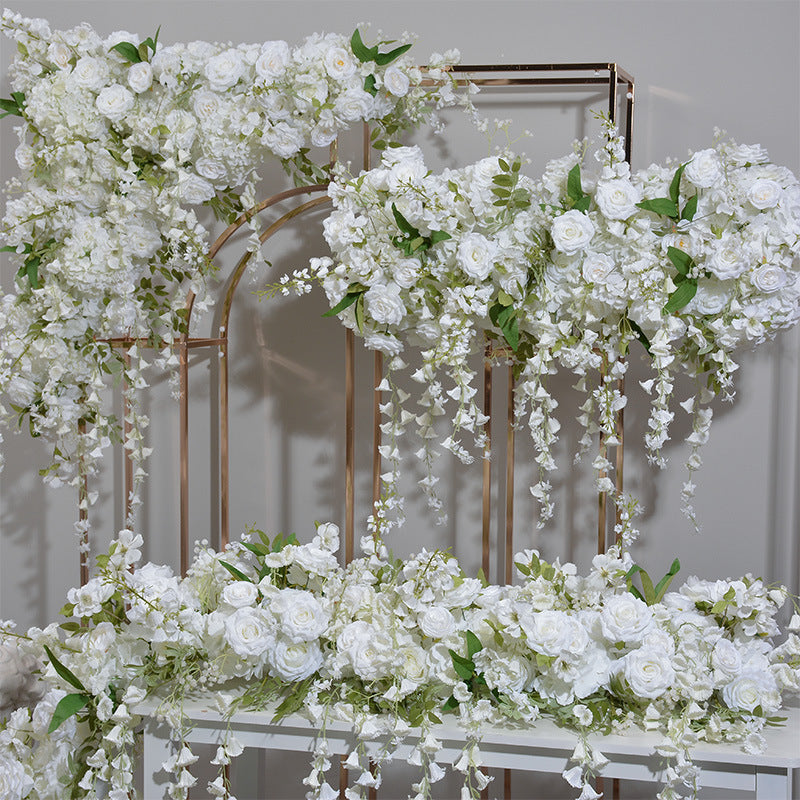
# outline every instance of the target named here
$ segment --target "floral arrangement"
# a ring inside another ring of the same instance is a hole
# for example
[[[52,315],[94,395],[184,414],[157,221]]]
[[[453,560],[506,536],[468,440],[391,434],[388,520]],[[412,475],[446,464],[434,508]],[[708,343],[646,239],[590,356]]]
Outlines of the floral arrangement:
[[[711,419],[710,400],[719,395],[731,400],[735,349],[759,344],[800,320],[800,184],[789,170],[772,164],[760,145],[746,146],[722,139],[678,164],[655,165],[631,174],[620,140],[608,124],[593,169],[588,168],[583,142],[569,156],[550,163],[537,183],[521,173],[522,159],[509,154],[487,158],[468,167],[431,174],[418,147],[388,149],[379,167],[353,178],[340,170],[328,190],[335,207],[323,226],[334,257],[318,259],[271,290],[306,292],[315,281],[322,284],[334,314],[364,337],[365,345],[388,355],[388,375],[379,389],[387,391],[384,456],[393,463],[373,525],[379,531],[391,525],[400,502],[396,487],[399,457],[395,442],[408,427],[415,428],[423,444],[417,456],[429,469],[420,483],[436,509],[433,425],[444,415],[450,432],[439,444],[466,462],[473,457],[458,434],[467,431],[479,452],[484,448],[484,415],[475,401],[477,390],[473,356],[492,343],[496,358],[514,364],[517,422],[526,419],[538,453],[540,480],[531,490],[541,505],[540,525],[552,515],[548,474],[556,466],[551,453],[560,426],[546,379],[559,366],[575,374],[584,399],[577,418],[586,431],[579,445],[583,453],[601,430],[610,446],[617,443],[616,413],[627,401],[618,388],[632,345],[643,345],[654,376],[641,384],[653,398],[645,444],[653,462],[663,465],[662,446],[669,437],[675,376],[684,372],[694,379],[695,391],[680,404],[693,416],[688,478],[683,489],[684,510],[693,519],[691,473],[701,465],[698,449],[707,440]],[[598,490],[614,492],[611,461],[602,456],[594,460]],[[409,409],[408,394],[398,387],[396,373],[405,370],[424,387]]]
[[[678,592],[667,591],[678,563],[656,584],[617,547],[595,558],[589,575],[580,577],[573,564],[547,563],[529,549],[516,556],[519,586],[492,586],[464,574],[454,557],[441,551],[424,551],[402,562],[367,535],[361,540],[366,554],[342,569],[337,559],[338,528],[324,523],[307,545],[253,531],[220,554],[201,544],[184,580],[164,566],[138,565],[142,537],[124,531],[84,588],[72,590],[64,613],[73,620],[17,636],[7,628],[0,640],[0,706],[14,708],[0,729],[0,792],[6,800],[96,797],[102,784],[111,800],[130,796],[138,703],[153,697],[179,744],[165,768],[174,775],[170,796],[184,798],[195,781],[189,769],[196,759],[182,738],[182,701],[204,691],[228,715],[242,709],[274,708],[276,718],[299,710],[323,733],[307,779],[308,797],[332,800],[338,795],[326,780],[325,728],[333,719],[351,723],[361,743],[346,762],[360,774],[346,795],[353,800],[380,783],[380,766],[397,742],[412,736],[421,777],[413,787],[417,800],[431,796],[431,787],[445,772],[437,760],[436,724],[454,716],[469,736],[456,769],[464,774],[463,798],[477,797],[488,780],[479,769],[481,731],[491,724],[528,724],[545,715],[578,732],[575,762],[563,775],[585,800],[598,797],[588,780],[605,759],[585,741],[588,731],[625,731],[636,725],[664,733],[663,753],[673,763],[661,799],[696,793],[696,775],[688,757],[697,741],[739,741],[752,753],[764,745],[759,731],[777,720],[782,692],[800,690],[800,637],[793,633],[776,647],[776,614],[788,596],[752,577],[712,582],[690,577]],[[243,750],[230,733],[215,755],[221,773],[207,788],[213,797],[231,797],[222,767]],[[387,742],[383,749],[365,745],[376,738]],[[633,585],[637,572],[642,573],[642,592]]]
[[[52,483],[79,482],[119,433],[119,424],[101,399],[109,374],[124,380],[130,404],[128,448],[137,467],[137,488],[147,452],[141,433],[146,424],[135,401],[135,390],[147,386],[145,345],[164,349],[155,363],[165,368],[178,364],[170,344],[187,329],[186,297],[193,291],[198,311],[208,306],[208,231],[197,217],[196,207],[207,206],[229,222],[255,205],[256,168],[266,159],[277,158],[299,184],[327,181],[327,148],[322,166],[310,147],[327,147],[341,131],[366,120],[371,123],[376,148],[393,144],[401,131],[431,119],[437,108],[468,101],[445,72],[458,58],[457,51],[432,55],[425,76],[407,56],[411,43],[365,45],[358,31],[351,37],[314,34],[297,48],[280,41],[234,46],[200,42],[163,46],[156,35],[145,39],[121,30],[103,39],[87,25],[52,33],[46,22],[4,11],[0,29],[17,44],[17,56],[11,68],[12,96],[0,102],[2,116],[19,117],[17,159],[21,175],[11,181],[1,236],[18,269],[15,290],[0,299],[0,391],[8,398],[0,413],[3,424],[28,421],[32,434],[54,442],[54,461],[46,476]],[[117,337],[135,340],[127,358],[105,340]],[[257,218],[252,217],[250,247],[259,254]]]

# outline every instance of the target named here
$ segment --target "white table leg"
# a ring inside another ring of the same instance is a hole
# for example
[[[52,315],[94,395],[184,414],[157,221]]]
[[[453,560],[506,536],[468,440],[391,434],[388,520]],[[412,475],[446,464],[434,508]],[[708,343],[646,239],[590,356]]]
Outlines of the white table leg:
[[[148,719],[145,724],[143,736],[143,800],[163,800],[166,796],[165,775],[161,770],[162,765],[171,754],[172,746],[168,734],[167,726],[158,724],[154,719]]]
[[[792,800],[791,770],[767,767],[756,767],[756,800]]]

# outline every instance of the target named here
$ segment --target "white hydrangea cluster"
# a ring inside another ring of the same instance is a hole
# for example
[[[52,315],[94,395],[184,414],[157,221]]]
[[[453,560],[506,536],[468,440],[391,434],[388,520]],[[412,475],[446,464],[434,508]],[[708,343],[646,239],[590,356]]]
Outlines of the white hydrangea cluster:
[[[45,20],[27,19],[7,9],[0,24],[3,33],[16,43],[17,54],[9,73],[20,122],[16,158],[21,174],[10,182],[1,238],[19,271],[15,290],[0,298],[0,391],[5,397],[0,422],[28,418],[32,433],[54,442],[54,464],[48,476],[55,483],[81,480],[119,431],[103,392],[109,373],[123,374],[129,395],[146,385],[144,348],[131,355],[129,361],[102,341],[120,336],[167,348],[186,327],[185,305],[189,291],[196,294],[195,310],[207,308],[207,232],[194,210],[204,204],[229,221],[254,204],[256,169],[265,159],[278,158],[298,182],[325,182],[328,173],[313,161],[329,162],[327,148],[318,157],[308,148],[328,146],[343,129],[369,121],[385,146],[401,131],[430,119],[436,108],[466,100],[445,72],[459,57],[455,51],[432,56],[427,84],[402,45],[395,57],[372,48],[356,57],[351,41],[339,35],[312,35],[295,48],[282,41],[237,46],[199,42],[166,46],[121,30],[103,38],[86,24],[67,31],[51,31]],[[146,451],[139,434],[147,421],[132,409],[126,422],[135,430],[128,446],[137,463],[137,485]],[[156,363],[169,368],[178,362],[168,351]]]
[[[329,190],[335,208],[324,227],[334,258],[314,261],[311,277],[293,281],[301,292],[318,279],[343,324],[362,333],[367,346],[392,356],[383,390],[390,390],[386,431],[394,439],[411,423],[425,444],[418,455],[430,468],[421,485],[430,492],[437,479],[430,471],[435,418],[446,415],[451,428],[442,445],[466,461],[472,458],[457,434],[463,429],[473,434],[478,451],[484,446],[483,415],[476,402],[476,376],[468,361],[490,341],[494,357],[511,361],[516,369],[516,418],[527,418],[542,478],[531,490],[542,506],[540,523],[552,514],[547,473],[556,467],[551,453],[559,428],[546,378],[560,367],[575,373],[585,398],[577,418],[585,429],[579,452],[587,450],[595,433],[603,430],[608,445],[616,445],[616,416],[627,400],[618,389],[634,339],[644,345],[654,376],[641,384],[653,399],[645,443],[654,462],[664,465],[661,449],[669,436],[675,375],[683,371],[696,379],[696,393],[681,404],[693,417],[688,465],[691,472],[700,465],[699,447],[708,439],[713,396],[731,397],[734,349],[763,342],[800,320],[800,184],[789,170],[771,164],[762,148],[722,140],[679,164],[651,166],[632,175],[620,141],[609,126],[596,156],[599,166],[590,172],[578,146],[573,154],[549,164],[537,184],[520,174],[520,158],[487,158],[469,167],[431,175],[416,147],[391,150],[378,168],[354,178],[341,174]],[[411,374],[423,387],[413,409],[395,388],[392,374],[411,360],[407,348],[418,349],[422,364]],[[595,461],[599,491],[613,491],[611,462],[602,457]],[[684,486],[684,507],[691,518],[692,478]],[[382,514],[394,494],[395,468],[390,474]]]
[[[308,544],[253,532],[220,554],[200,545],[187,576],[181,581],[168,568],[146,563],[133,572],[142,538],[127,531],[100,560],[98,574],[81,590],[71,593],[66,611],[77,621],[0,639],[1,651],[34,661],[45,693],[14,710],[0,726],[0,785],[9,799],[62,797],[71,781],[90,795],[99,781],[109,785],[109,797],[122,798],[130,783],[137,703],[149,696],[160,698],[160,711],[181,740],[181,704],[187,694],[203,690],[224,713],[279,704],[279,715],[303,708],[322,732],[333,719],[350,723],[360,743],[346,763],[357,772],[356,787],[379,786],[381,775],[369,766],[389,758],[391,748],[370,744],[383,736],[396,743],[414,732],[413,762],[422,769],[415,796],[426,799],[444,771],[435,758],[442,747],[431,728],[444,714],[453,714],[469,737],[462,757],[454,767],[465,774],[466,797],[477,796],[486,779],[479,777],[481,732],[489,725],[513,721],[531,724],[544,714],[579,733],[575,767],[565,771],[565,779],[591,796],[587,775],[605,759],[584,740],[588,731],[625,731],[636,725],[665,733],[675,759],[675,775],[684,774],[694,741],[741,741],[750,750],[759,747],[761,727],[780,710],[783,693],[800,691],[800,638],[793,632],[777,647],[775,617],[788,595],[750,576],[735,580],[703,581],[691,577],[680,590],[642,599],[629,591],[634,570],[630,556],[616,548],[596,557],[588,576],[580,576],[574,564],[546,563],[531,549],[516,555],[519,584],[496,587],[466,576],[451,554],[426,550],[404,561],[391,559],[380,545],[342,569],[336,557],[340,537],[334,524],[323,524]],[[195,780],[190,769],[197,758],[184,743],[165,767],[174,774],[173,797],[184,797]],[[333,797],[325,775],[330,766],[323,735],[306,782],[314,798]],[[214,762],[222,767],[242,751],[233,735],[221,745]],[[86,739],[77,773],[68,769],[70,750]],[[73,714],[62,711],[66,692],[85,700]],[[213,796],[227,797],[227,783],[219,776],[208,787]],[[62,723],[48,733],[54,714]]]

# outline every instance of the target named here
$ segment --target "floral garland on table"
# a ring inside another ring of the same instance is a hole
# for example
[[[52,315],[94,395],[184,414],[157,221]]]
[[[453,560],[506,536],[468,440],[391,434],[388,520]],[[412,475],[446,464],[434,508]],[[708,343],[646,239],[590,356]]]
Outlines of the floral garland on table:
[[[78,483],[120,432],[118,423],[101,400],[109,373],[124,379],[132,405],[126,422],[134,429],[127,445],[137,466],[136,486],[143,475],[142,463],[148,452],[140,437],[147,420],[138,412],[133,392],[147,385],[147,361],[138,343],[125,356],[103,340],[121,337],[165,348],[157,365],[171,367],[178,362],[169,345],[188,329],[185,306],[189,291],[197,294],[196,309],[208,307],[207,283],[212,269],[206,256],[208,233],[193,208],[204,205],[229,222],[255,205],[256,166],[276,157],[299,184],[327,181],[328,169],[314,162],[309,146],[325,147],[351,125],[370,121],[378,148],[393,143],[400,132],[432,119],[436,109],[468,101],[469,89],[460,94],[446,70],[459,59],[456,51],[431,56],[425,87],[422,73],[406,54],[411,44],[366,46],[357,30],[352,38],[315,34],[295,49],[282,41],[236,46],[198,42],[163,47],[156,36],[143,40],[122,30],[103,39],[87,25],[52,33],[46,22],[4,11],[0,28],[17,44],[18,54],[11,68],[12,97],[0,102],[1,115],[21,118],[16,156],[22,175],[11,181],[1,235],[18,271],[14,291],[0,299],[0,388],[9,406],[0,406],[0,423],[28,420],[31,433],[54,442],[54,460],[45,477],[52,483]],[[249,247],[260,256],[257,218],[252,217]]]
[[[380,783],[380,766],[399,742],[412,735],[416,744],[410,761],[421,768],[415,798],[430,798],[432,785],[445,774],[437,759],[436,723],[454,718],[468,735],[463,755],[454,768],[464,774],[463,798],[476,798],[488,779],[479,771],[481,731],[491,724],[528,725],[545,716],[578,733],[574,762],[563,776],[585,799],[598,797],[588,780],[606,759],[586,742],[589,732],[623,732],[638,726],[665,734],[660,752],[672,763],[660,797],[696,796],[697,780],[689,755],[697,741],[738,741],[751,753],[763,748],[762,730],[780,710],[783,691],[800,691],[800,637],[792,633],[777,647],[775,616],[788,594],[748,575],[738,580],[704,581],[691,577],[678,592],[667,591],[678,564],[657,585],[645,575],[640,593],[632,584],[638,567],[616,547],[594,559],[590,574],[581,578],[572,564],[545,563],[530,549],[515,556],[520,585],[492,586],[465,575],[451,554],[425,551],[402,562],[364,536],[365,555],[343,569],[337,560],[338,528],[325,523],[307,545],[254,531],[219,554],[201,544],[185,579],[175,577],[169,567],[146,564],[135,570],[142,538],[126,531],[98,561],[98,571],[86,586],[71,591],[64,612],[74,620],[16,637],[8,627],[0,638],[0,707],[11,712],[0,726],[0,794],[7,800],[96,797],[100,786],[107,786],[110,800],[126,799],[131,788],[138,703],[154,697],[179,746],[164,768],[174,775],[170,796],[184,798],[195,780],[189,769],[197,759],[183,740],[182,702],[201,691],[229,717],[244,709],[274,708],[276,718],[300,711],[322,732],[306,784],[309,798],[334,799],[337,795],[325,778],[330,762],[323,731],[333,720],[350,723],[360,742],[346,763],[361,773],[346,795],[353,800]],[[229,733],[214,759],[221,772],[207,788],[214,797],[231,797],[223,768],[243,749]],[[800,615],[795,614],[790,627],[800,630]]]
[[[579,450],[585,453],[599,429],[616,445],[616,412],[626,403],[616,384],[626,371],[628,350],[636,339],[648,354],[654,376],[641,384],[653,397],[645,443],[652,461],[663,466],[662,446],[668,438],[675,376],[683,371],[695,380],[695,393],[680,405],[693,416],[689,476],[683,488],[683,509],[694,522],[692,472],[702,464],[698,450],[708,437],[714,396],[731,399],[735,349],[761,343],[800,320],[800,185],[790,170],[771,164],[761,146],[743,146],[722,139],[679,164],[654,165],[633,174],[624,159],[622,143],[608,124],[595,171],[588,168],[582,143],[568,156],[550,163],[538,183],[521,174],[521,157],[490,157],[468,167],[430,174],[417,147],[387,150],[379,167],[353,178],[340,171],[328,190],[335,208],[325,223],[325,236],[335,258],[318,259],[271,290],[306,292],[315,281],[322,284],[335,315],[362,335],[367,346],[389,356],[387,378],[378,389],[387,391],[384,456],[393,464],[372,526],[379,531],[394,524],[400,502],[396,484],[400,457],[395,442],[410,425],[424,443],[417,455],[429,470],[420,483],[438,510],[433,469],[436,419],[445,415],[450,429],[441,445],[467,463],[473,457],[458,435],[465,430],[483,450],[485,416],[476,403],[476,372],[469,362],[488,338],[514,366],[517,422],[527,418],[541,476],[531,491],[541,504],[540,524],[552,515],[548,474],[556,467],[551,453],[560,426],[554,414],[557,403],[546,386],[557,365],[574,372],[585,400],[577,417],[585,431]],[[411,377],[424,387],[413,409],[395,377],[409,364]],[[598,491],[614,491],[608,458],[595,458]]]

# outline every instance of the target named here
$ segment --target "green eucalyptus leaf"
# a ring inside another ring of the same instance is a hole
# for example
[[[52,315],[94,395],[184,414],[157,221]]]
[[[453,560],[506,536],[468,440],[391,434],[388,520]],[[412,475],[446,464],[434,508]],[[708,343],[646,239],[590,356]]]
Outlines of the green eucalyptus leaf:
[[[675,312],[685,307],[693,298],[697,291],[697,281],[694,279],[687,279],[678,285],[675,291],[669,296],[668,300],[663,309],[665,313],[670,314]]]
[[[396,48],[386,53],[378,54],[374,57],[375,63],[380,66],[385,66],[398,58],[406,52],[412,47],[412,43],[407,43]]]
[[[250,578],[244,573],[240,570],[224,560],[220,560],[219,563],[238,580],[246,582],[252,582]]]
[[[47,645],[44,645],[44,649],[57,674],[65,681],[77,689],[87,693],[86,687],[81,682],[52,652]]]
[[[669,196],[673,203],[677,206],[679,197],[681,177],[685,168],[686,164],[682,164],[676,171],[671,182],[669,190]]]
[[[132,63],[139,63],[144,60],[140,55],[139,49],[132,42],[120,42],[109,49],[114,50],[121,54],[126,60]]]
[[[669,217],[676,220],[678,216],[678,211],[677,204],[672,200],[668,198],[654,198],[637,203],[636,206],[644,210],[653,212],[657,214]]]
[[[60,700],[55,709],[48,730],[49,735],[59,728],[62,723],[82,710],[91,700],[90,696],[85,694],[77,694],[73,693],[65,696]]]

